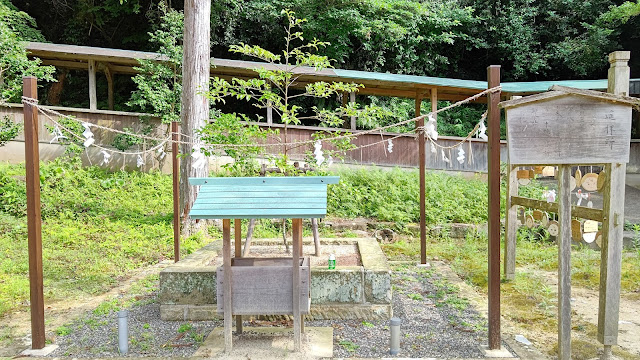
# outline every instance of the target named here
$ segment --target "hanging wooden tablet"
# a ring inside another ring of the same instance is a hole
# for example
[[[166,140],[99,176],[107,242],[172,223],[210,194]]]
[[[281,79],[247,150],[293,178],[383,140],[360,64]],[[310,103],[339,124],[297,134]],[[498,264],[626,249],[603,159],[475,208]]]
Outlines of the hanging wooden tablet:
[[[571,232],[573,240],[579,242],[582,238],[582,227],[580,221],[573,219],[571,222]]]
[[[582,176],[582,174],[579,168],[576,171],[574,176],[576,180],[576,186],[579,187],[581,186]]]
[[[600,192],[601,192],[603,188],[606,181],[606,173],[604,170],[600,172],[597,179],[597,191]]]
[[[549,220],[547,212],[543,213],[541,220],[541,225],[546,228],[549,226]]]
[[[539,210],[534,210],[532,214],[534,220],[539,221],[541,220],[543,216],[543,212]]]
[[[542,175],[545,177],[554,177],[555,175],[555,167],[551,166],[545,166],[542,171]]]
[[[598,189],[599,176],[597,174],[593,173],[588,173],[583,176],[582,181],[582,185],[581,185],[585,190],[590,192],[597,191]]]
[[[572,191],[575,190],[577,183],[576,185],[576,181],[575,177],[571,176],[570,179],[570,189],[568,190]]]
[[[518,184],[525,186],[529,184],[531,180],[530,179],[530,171],[528,170],[518,170],[517,173]]]
[[[553,220],[551,221],[549,221],[548,230],[549,234],[554,237],[557,237],[559,233],[559,226],[557,221]]]
[[[583,237],[584,241],[588,243],[592,243],[596,238],[596,235],[598,231],[598,222],[596,221],[590,220],[586,220],[583,225]]]
[[[529,178],[531,179],[535,179],[535,174],[534,170],[530,169],[532,170],[529,170]]]
[[[527,214],[525,219],[525,223],[526,227],[532,229],[535,224],[535,222],[533,216],[529,214]]]
[[[596,237],[595,242],[597,244],[598,248],[602,248],[602,233],[603,232],[599,231],[596,233]]]
[[[544,167],[542,166],[535,166],[534,169],[534,174],[543,174],[543,171]]]

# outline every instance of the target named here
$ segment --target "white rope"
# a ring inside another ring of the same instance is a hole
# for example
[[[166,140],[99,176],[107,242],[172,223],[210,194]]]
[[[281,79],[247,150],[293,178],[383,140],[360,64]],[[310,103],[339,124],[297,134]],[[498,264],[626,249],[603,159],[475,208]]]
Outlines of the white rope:
[[[475,100],[487,94],[497,92],[501,90],[501,86],[496,86],[440,109],[413,118],[388,125],[358,132],[359,133],[349,133],[330,138],[331,141],[356,138],[360,136],[385,130],[421,120],[425,118],[465,104]],[[109,149],[98,145],[92,144],[100,149],[124,155],[141,155],[154,151],[168,143],[176,143],[186,145],[197,145],[202,146],[202,141],[193,141],[173,140],[170,135],[177,134],[185,138],[196,139],[196,137],[186,134],[170,132],[168,139],[132,133],[95,124],[89,124],[89,126],[120,134],[126,135],[152,141],[158,141],[160,144],[144,151],[134,152],[126,152]],[[82,138],[53,119],[52,115],[83,123],[82,121],[67,115],[62,114],[45,106],[38,104],[38,100],[33,98],[22,96],[23,103],[34,107],[56,125],[65,130],[80,140],[87,141]],[[265,148],[277,146],[299,146],[309,144],[315,144],[317,140],[308,140],[285,143],[257,144],[206,144],[204,148],[216,149],[217,148],[232,148],[261,147]],[[449,149],[458,146],[466,141],[478,130],[479,123],[465,139],[453,146],[449,147],[445,147],[438,144],[426,134],[432,144],[443,149]],[[355,150],[376,145],[405,135],[396,136],[389,139],[383,140],[351,149]],[[425,126],[416,128],[416,132],[425,131]]]

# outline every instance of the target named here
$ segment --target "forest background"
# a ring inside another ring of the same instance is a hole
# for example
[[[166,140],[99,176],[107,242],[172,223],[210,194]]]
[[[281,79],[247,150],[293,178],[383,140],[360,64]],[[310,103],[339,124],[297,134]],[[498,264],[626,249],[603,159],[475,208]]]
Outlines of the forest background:
[[[238,59],[241,55],[229,52],[230,45],[241,43],[256,45],[277,53],[284,47],[285,30],[281,10],[286,8],[295,11],[298,17],[308,19],[303,28],[307,39],[315,38],[331,43],[319,53],[328,56],[335,68],[477,80],[486,80],[486,65],[501,64],[503,81],[526,81],[606,78],[608,52],[628,49],[632,54],[630,65],[633,79],[640,71],[640,46],[640,1],[582,0],[438,0],[431,1],[402,0],[212,0],[211,25],[211,57]],[[66,44],[148,51],[158,51],[148,35],[158,28],[162,15],[157,3],[162,2],[170,8],[182,10],[184,2],[172,0],[0,0],[0,5],[8,15],[3,20],[9,23],[19,39]],[[43,100],[44,104],[88,108],[88,90],[87,71],[59,71],[55,75],[60,82],[56,97],[46,96],[51,84],[45,86]],[[128,75],[115,76],[116,110],[131,111],[145,111],[126,105],[136,87]],[[381,105],[396,114],[410,116],[413,109],[412,102],[395,99],[378,99],[368,96],[364,101]],[[478,121],[475,115],[466,125],[464,109],[444,121],[450,124],[445,134],[465,136],[469,126]],[[106,79],[98,76],[98,93],[106,93]],[[97,96],[105,104],[98,103],[98,108],[106,108],[106,97]]]

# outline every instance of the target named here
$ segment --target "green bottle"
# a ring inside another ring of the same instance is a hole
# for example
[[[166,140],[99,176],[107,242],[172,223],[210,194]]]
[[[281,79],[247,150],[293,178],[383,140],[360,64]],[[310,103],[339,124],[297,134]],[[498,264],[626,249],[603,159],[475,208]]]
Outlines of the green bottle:
[[[328,269],[335,269],[336,263],[335,255],[333,254],[332,253],[329,257],[328,264]]]

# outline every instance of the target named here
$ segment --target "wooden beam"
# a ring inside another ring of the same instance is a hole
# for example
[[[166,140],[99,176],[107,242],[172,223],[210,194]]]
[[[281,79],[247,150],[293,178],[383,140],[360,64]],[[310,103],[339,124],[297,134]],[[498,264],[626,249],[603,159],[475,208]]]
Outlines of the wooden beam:
[[[511,196],[511,203],[513,206],[518,205],[533,209],[556,213],[558,212],[558,204],[554,202],[550,202],[516,196]],[[572,204],[571,209],[572,216],[575,217],[602,222],[604,218],[604,214],[603,210],[573,205]]]
[[[558,224],[559,228],[558,245],[558,360],[571,360],[571,248],[571,223],[572,219],[571,214],[571,193],[570,189],[571,167],[568,165],[559,165],[558,202]]]
[[[174,261],[177,262],[180,260],[180,219],[179,196],[179,170],[178,143],[180,139],[178,124],[178,122],[171,122],[172,140],[172,179],[173,201],[173,219],[174,241]]]
[[[24,118],[24,130],[27,206],[28,243],[29,263],[30,299],[32,349],[41,349],[45,347],[44,299],[43,292],[43,275],[42,252],[41,223],[39,153],[38,132],[38,109],[26,103],[23,108]],[[23,96],[30,98],[37,99],[37,79],[33,77],[23,77]]]
[[[488,294],[489,350],[501,349],[500,313],[500,235],[501,229],[500,212],[500,112],[498,105],[500,98],[500,92],[495,92],[488,95],[488,114],[487,118],[488,126]],[[487,69],[488,88],[492,88],[500,85],[500,65],[491,65]]]
[[[293,247],[292,252],[293,261],[292,268],[292,290],[293,312],[294,334],[294,350],[298,353],[301,349],[301,319],[302,321],[300,305],[300,256],[302,244],[302,219],[293,219],[292,222]]]
[[[88,63],[89,90],[89,95],[90,109],[95,110],[97,109],[96,80],[96,64],[95,60],[89,60]]]
[[[418,133],[419,159],[419,193],[420,215],[420,264],[426,264],[426,142],[424,128],[424,118],[422,118],[416,122],[416,129],[421,129]],[[416,92],[415,97],[415,115],[416,117],[420,116],[422,99],[423,94],[420,92]]]
[[[270,101],[268,101],[267,106],[267,125],[269,125],[269,126],[273,124],[273,111],[272,102]]]
[[[224,327],[224,334],[225,352],[230,353],[232,349],[232,280],[231,271],[230,230],[230,219],[223,219],[223,272],[224,276],[223,283],[223,305]]]
[[[516,253],[516,244],[518,224],[517,215],[517,206],[513,203],[513,198],[518,196],[518,192],[517,167],[508,165],[507,169],[508,169],[509,178],[507,182],[506,222],[505,229],[505,242],[504,265],[504,275],[507,280],[515,280]]]

